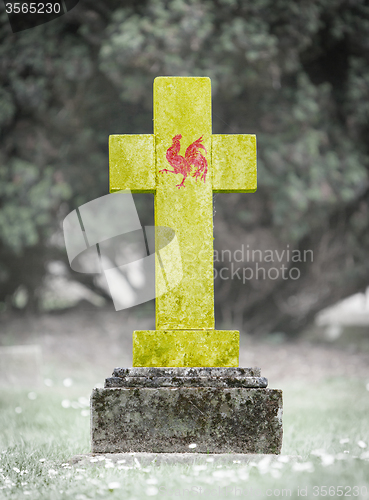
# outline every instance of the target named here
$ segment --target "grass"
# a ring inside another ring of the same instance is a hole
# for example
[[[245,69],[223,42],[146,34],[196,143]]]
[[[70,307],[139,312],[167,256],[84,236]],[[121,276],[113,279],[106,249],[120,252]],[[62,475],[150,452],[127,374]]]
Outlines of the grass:
[[[247,465],[233,463],[231,455],[229,465],[220,466],[203,458],[194,465],[166,465],[145,467],[136,462],[134,466],[114,465],[105,460],[84,466],[71,466],[67,463],[73,455],[89,453],[88,393],[92,389],[84,385],[68,387],[47,387],[34,393],[26,391],[0,390],[0,498],[57,500],[62,499],[141,499],[151,497],[163,499],[183,499],[266,498],[279,496],[293,498],[307,497],[340,496],[369,499],[369,395],[365,381],[334,377],[316,385],[297,383],[284,386],[284,434],[283,455],[300,455],[300,459],[287,462],[286,456],[280,461],[263,460]]]

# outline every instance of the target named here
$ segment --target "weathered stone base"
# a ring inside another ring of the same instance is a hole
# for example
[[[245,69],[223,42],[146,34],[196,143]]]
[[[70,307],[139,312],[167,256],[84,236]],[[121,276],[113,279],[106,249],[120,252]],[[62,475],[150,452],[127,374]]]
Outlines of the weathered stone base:
[[[168,369],[156,368],[157,373],[148,368],[148,376],[144,377],[143,372],[138,374],[142,378],[141,383],[137,384],[137,373],[137,369],[115,369],[113,378],[107,379],[105,389],[94,389],[91,398],[91,429],[93,453],[141,452],[158,453],[188,453],[190,444],[196,444],[196,453],[250,453],[279,454],[282,446],[282,391],[263,388],[250,388],[252,378],[257,387],[266,386],[266,379],[254,375],[259,375],[256,369],[230,368],[232,373],[227,375],[225,368],[192,369],[183,373],[168,374]],[[165,379],[168,384],[164,387],[157,387],[157,379]],[[229,387],[229,380],[233,378],[237,379],[237,387]],[[197,379],[197,386],[188,386],[189,378]],[[123,387],[119,378],[125,379],[129,386]],[[146,378],[150,387],[144,387]],[[172,379],[170,387],[167,379]],[[205,386],[208,378],[210,386]],[[216,376],[218,369],[220,376]]]

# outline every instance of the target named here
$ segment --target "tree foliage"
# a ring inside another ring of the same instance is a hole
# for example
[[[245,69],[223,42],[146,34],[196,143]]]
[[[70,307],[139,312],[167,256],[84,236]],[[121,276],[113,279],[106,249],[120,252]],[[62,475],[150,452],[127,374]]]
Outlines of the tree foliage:
[[[159,75],[180,75],[209,76],[212,80],[214,133],[256,133],[258,137],[258,192],[253,195],[216,195],[215,247],[237,249],[243,244],[251,249],[313,249],[314,263],[293,263],[301,273],[300,280],[216,280],[217,316],[222,323],[242,322],[249,331],[281,330],[294,331],[304,326],[318,309],[364,287],[369,282],[369,266],[365,258],[368,247],[368,170],[369,76],[369,8],[364,0],[253,0],[155,0],[126,2],[86,0],[66,15],[50,23],[12,35],[3,12],[1,16],[0,74],[1,180],[0,248],[2,259],[0,281],[2,301],[27,279],[17,271],[21,262],[37,247],[43,263],[27,286],[33,293],[39,285],[45,263],[59,251],[51,239],[63,214],[81,203],[107,193],[107,138],[110,133],[151,133],[153,79]],[[242,266],[255,267],[256,263],[243,262]]]

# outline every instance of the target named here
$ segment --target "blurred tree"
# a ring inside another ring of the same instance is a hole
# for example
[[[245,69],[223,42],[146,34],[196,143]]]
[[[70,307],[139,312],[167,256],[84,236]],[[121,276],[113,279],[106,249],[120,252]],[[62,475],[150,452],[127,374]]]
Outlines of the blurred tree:
[[[215,242],[217,250],[245,248],[274,252],[274,262],[248,262],[246,251],[242,261],[233,263],[241,268],[240,279],[216,280],[216,318],[226,326],[233,322],[249,331],[299,331],[318,310],[368,285],[369,267],[366,257],[369,244],[368,168],[369,78],[369,9],[365,0],[253,0],[152,0],[137,2],[85,0],[67,15],[43,26],[12,35],[2,13],[0,57],[1,185],[0,247],[2,266],[0,273],[1,301],[23,284],[34,297],[45,263],[59,251],[52,237],[62,216],[74,207],[107,192],[107,136],[111,133],[151,133],[152,105],[152,80],[159,75],[205,75],[212,78],[214,133],[256,133],[258,137],[259,192],[252,195],[216,195]],[[256,266],[298,268],[300,279],[268,278],[242,281],[242,267],[250,267],[255,274]],[[313,250],[314,262],[293,262],[287,258],[287,250]],[[34,272],[27,275],[19,262],[29,262],[30,254],[35,257]],[[217,271],[226,266],[231,276],[231,263],[216,261]],[[279,263],[274,250],[284,253]]]
[[[2,3],[1,5],[0,52],[0,152],[0,302],[11,304],[12,295],[20,288],[25,289],[29,297],[28,308],[37,310],[39,291],[50,260],[67,260],[60,229],[60,224],[65,215],[73,208],[108,192],[108,134],[116,132],[128,120],[135,128],[133,116],[139,114],[133,105],[120,102],[118,93],[98,68],[98,51],[111,11],[101,3],[87,3],[59,20],[12,35]],[[93,287],[92,276],[75,274],[76,278]]]

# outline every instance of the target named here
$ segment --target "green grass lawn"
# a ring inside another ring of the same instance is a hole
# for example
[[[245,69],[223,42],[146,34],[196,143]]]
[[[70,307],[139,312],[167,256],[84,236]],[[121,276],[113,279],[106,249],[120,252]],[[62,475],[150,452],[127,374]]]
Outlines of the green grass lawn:
[[[61,499],[81,500],[90,498],[133,499],[156,497],[161,499],[184,498],[264,498],[281,496],[289,498],[339,496],[369,499],[369,393],[366,387],[366,381],[341,378],[333,378],[318,384],[310,385],[299,383],[284,386],[284,441],[282,455],[300,455],[300,460],[290,460],[282,456],[280,460],[270,462],[266,459],[246,465],[234,463],[231,455],[229,465],[218,465],[203,457],[195,465],[179,465],[143,466],[137,461],[133,467],[109,463],[105,460],[85,466],[69,466],[68,461],[74,455],[88,453],[90,449],[88,399],[91,387],[81,386],[45,388],[36,392],[5,390],[0,391],[0,498]]]

